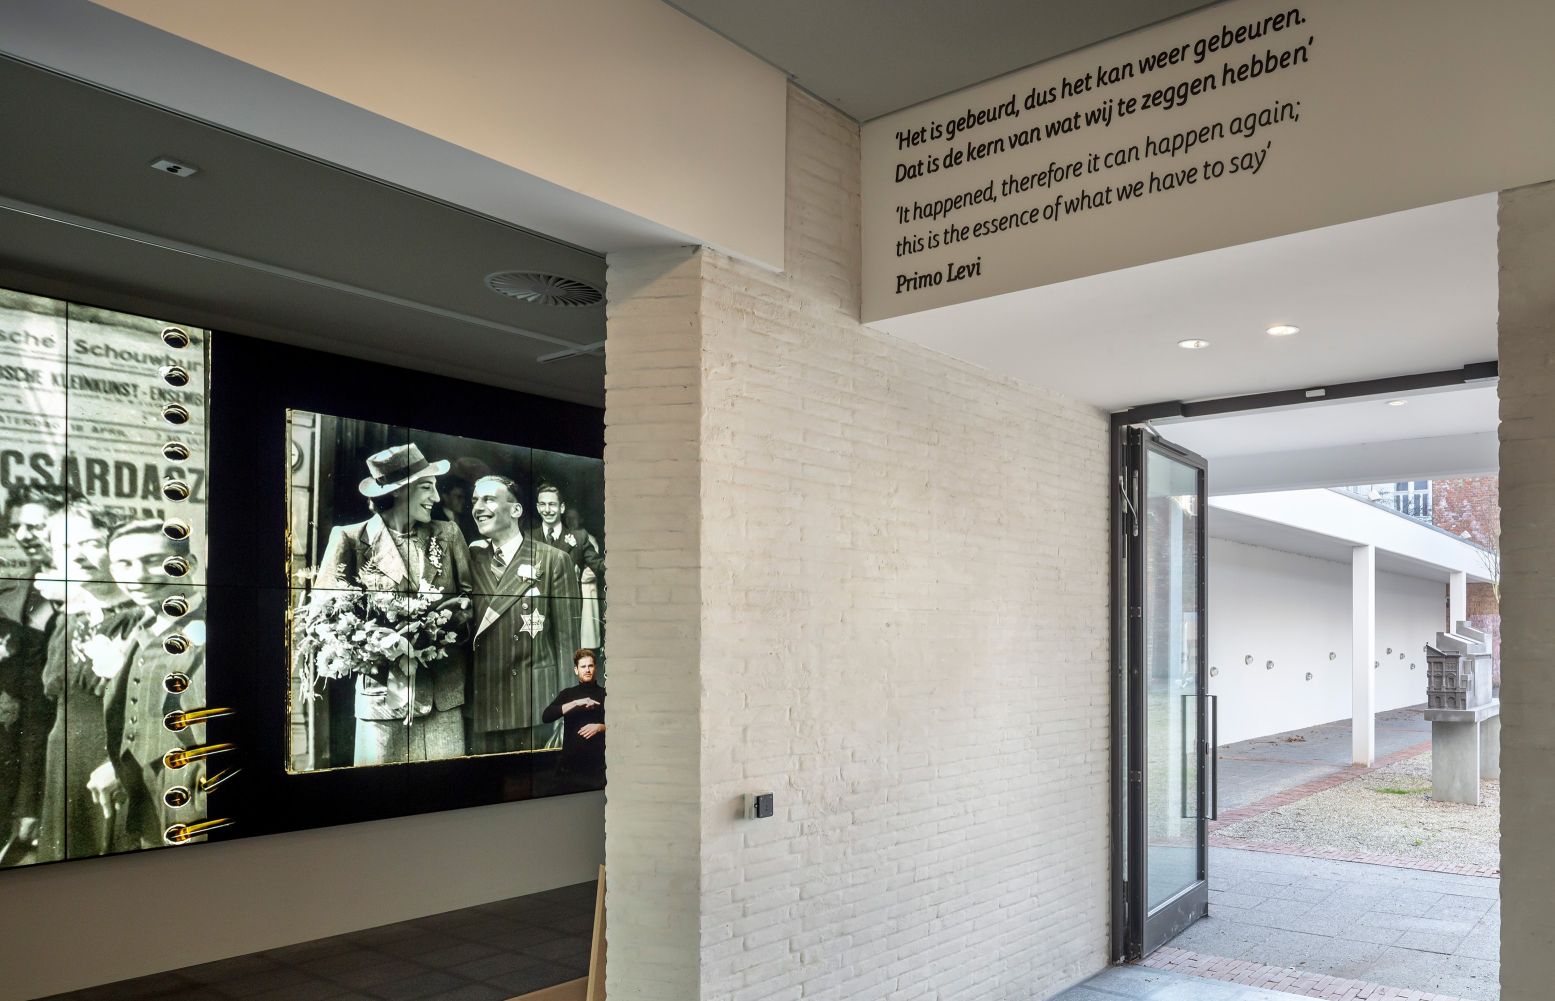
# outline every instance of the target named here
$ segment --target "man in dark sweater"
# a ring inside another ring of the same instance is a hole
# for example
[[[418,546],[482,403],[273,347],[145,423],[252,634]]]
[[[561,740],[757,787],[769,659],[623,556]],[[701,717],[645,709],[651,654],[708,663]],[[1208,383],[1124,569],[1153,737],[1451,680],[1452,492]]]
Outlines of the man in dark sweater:
[[[596,683],[596,660],[594,650],[584,648],[573,653],[574,671],[579,683],[561,691],[543,713],[543,722],[552,723],[559,719],[563,721],[563,739],[557,775],[560,791],[574,791],[602,788],[605,776],[605,689]]]

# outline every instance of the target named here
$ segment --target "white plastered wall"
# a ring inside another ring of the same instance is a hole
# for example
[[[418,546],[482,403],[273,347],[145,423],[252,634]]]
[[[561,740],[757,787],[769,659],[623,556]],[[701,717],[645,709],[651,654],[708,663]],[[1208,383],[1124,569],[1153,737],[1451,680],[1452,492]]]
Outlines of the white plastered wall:
[[[1212,537],[1209,552],[1211,693],[1220,697],[1218,738],[1221,745],[1351,717],[1351,565]],[[1426,675],[1423,649],[1445,625],[1445,583],[1383,572],[1377,575],[1375,671],[1378,712],[1425,702]]]

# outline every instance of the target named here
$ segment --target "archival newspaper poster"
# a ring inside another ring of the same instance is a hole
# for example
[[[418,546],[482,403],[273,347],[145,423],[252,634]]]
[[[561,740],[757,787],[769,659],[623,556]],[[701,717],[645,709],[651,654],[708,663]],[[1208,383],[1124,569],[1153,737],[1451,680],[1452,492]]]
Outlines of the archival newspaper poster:
[[[199,838],[204,763],[193,750],[204,703],[204,605],[207,333],[195,328],[0,290],[0,480],[5,502],[5,528],[0,544],[0,866],[6,867],[140,849]]]

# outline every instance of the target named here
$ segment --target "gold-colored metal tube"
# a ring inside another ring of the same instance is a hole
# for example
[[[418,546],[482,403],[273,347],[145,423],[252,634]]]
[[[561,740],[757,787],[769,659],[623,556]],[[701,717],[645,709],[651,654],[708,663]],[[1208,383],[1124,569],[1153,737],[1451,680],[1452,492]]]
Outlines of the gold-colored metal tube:
[[[164,718],[164,724],[167,729],[173,731],[179,731],[208,720],[234,714],[234,710],[229,708],[214,707],[192,710],[180,710],[168,713]]]
[[[207,792],[219,786],[240,772],[240,768],[231,768],[222,770],[210,775],[201,776],[197,783],[198,789],[203,792]]]
[[[180,769],[193,762],[220,753],[234,749],[235,745],[231,743],[217,743],[206,745],[186,748],[180,747],[169,750],[164,756],[164,764],[171,769]]]
[[[227,817],[218,819],[210,819],[188,824],[174,824],[167,828],[164,837],[170,844],[180,844],[185,843],[197,837],[225,827],[233,826],[235,822]]]

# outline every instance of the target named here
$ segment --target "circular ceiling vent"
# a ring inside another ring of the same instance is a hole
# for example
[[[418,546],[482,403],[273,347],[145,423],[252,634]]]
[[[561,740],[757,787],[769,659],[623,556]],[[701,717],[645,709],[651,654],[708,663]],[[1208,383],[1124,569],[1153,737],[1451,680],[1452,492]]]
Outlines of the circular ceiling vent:
[[[562,276],[540,272],[518,271],[506,271],[488,275],[485,280],[486,286],[498,294],[532,304],[569,307],[592,306],[603,302],[605,296],[601,290],[585,282]]]

